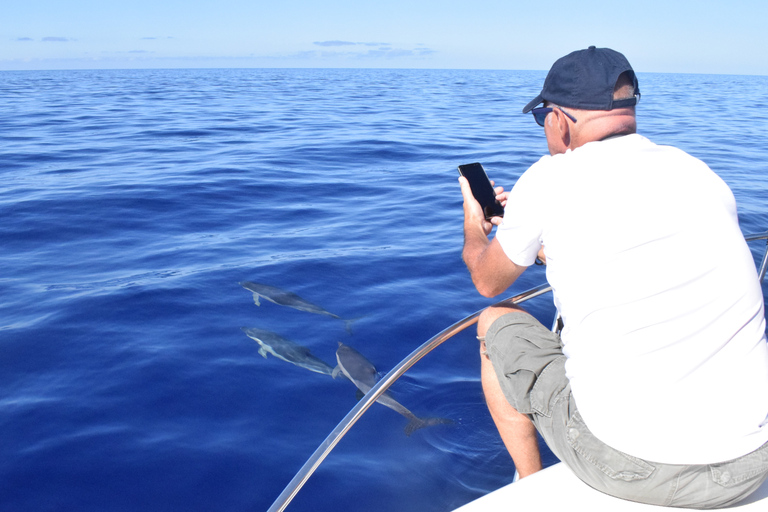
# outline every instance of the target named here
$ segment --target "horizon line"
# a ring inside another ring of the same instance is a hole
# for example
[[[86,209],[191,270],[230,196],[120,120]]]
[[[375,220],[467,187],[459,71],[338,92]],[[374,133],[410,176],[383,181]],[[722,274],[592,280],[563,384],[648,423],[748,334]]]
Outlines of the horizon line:
[[[180,66],[134,67],[130,66],[120,67],[62,67],[40,68],[0,68],[0,72],[41,72],[64,71],[140,71],[183,70],[257,70],[261,69],[286,70],[391,70],[414,71],[503,71],[526,72],[547,72],[547,69],[482,68],[466,67],[409,67],[395,66],[391,67],[381,66],[240,66],[211,66],[200,65],[196,66]],[[752,74],[746,73],[722,72],[700,72],[682,71],[678,72],[660,71],[636,71],[637,75],[649,74],[694,75],[741,76],[768,76],[768,73],[756,73]]]

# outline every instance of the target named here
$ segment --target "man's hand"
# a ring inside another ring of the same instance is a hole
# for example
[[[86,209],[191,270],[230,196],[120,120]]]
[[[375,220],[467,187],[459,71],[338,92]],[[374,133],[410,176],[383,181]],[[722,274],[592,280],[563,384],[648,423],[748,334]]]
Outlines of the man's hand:
[[[472,225],[480,225],[487,237],[490,234],[494,225],[500,225],[503,219],[497,216],[486,221],[482,208],[473,195],[468,180],[464,177],[460,175],[459,180],[464,201],[465,228],[468,222]],[[508,193],[504,192],[503,187],[495,187],[496,198],[505,207]],[[491,181],[492,186],[495,183]]]
[[[468,180],[464,177],[460,175],[459,181],[464,202],[463,202],[465,233],[469,227],[471,231],[476,225],[482,229],[486,236],[492,232],[493,224],[485,219],[484,213],[480,205],[473,195]]]
[[[504,208],[506,206],[509,193],[504,191],[503,187],[499,186],[500,187],[495,187],[496,198]],[[500,225],[502,220],[503,219],[499,217],[495,217],[490,220],[496,225]],[[493,185],[494,183],[492,180],[491,182]]]
[[[464,245],[462,256],[468,268],[474,284],[480,293],[488,298],[505,291],[526,268],[517,266],[507,257],[496,239],[489,241],[488,237],[494,226],[501,224],[502,217],[493,217],[490,222],[486,220],[482,208],[472,194],[468,181],[462,176],[459,180],[464,201]],[[496,187],[497,197],[505,205],[508,194],[503,192],[503,187]]]

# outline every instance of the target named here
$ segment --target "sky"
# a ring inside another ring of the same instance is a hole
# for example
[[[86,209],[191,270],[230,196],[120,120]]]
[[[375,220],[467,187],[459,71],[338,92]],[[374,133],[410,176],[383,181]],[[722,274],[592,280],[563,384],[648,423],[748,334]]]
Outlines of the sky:
[[[0,70],[42,69],[323,67],[362,68],[417,68],[547,70],[558,57],[590,45],[613,48],[625,54],[637,72],[657,72],[768,75],[768,0],[645,0],[641,2],[592,0],[73,0],[0,0]]]

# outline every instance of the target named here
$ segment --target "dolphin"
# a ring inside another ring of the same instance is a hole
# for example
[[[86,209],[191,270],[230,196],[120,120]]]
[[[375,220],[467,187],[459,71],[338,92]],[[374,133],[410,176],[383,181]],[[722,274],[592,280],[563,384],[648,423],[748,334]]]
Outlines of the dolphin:
[[[376,383],[378,374],[374,366],[361,354],[352,347],[339,342],[339,347],[336,352],[338,365],[333,371],[332,376],[336,377],[340,372],[357,386],[362,393],[367,393]],[[411,435],[415,430],[429,426],[440,424],[453,423],[451,419],[439,418],[419,418],[385,392],[376,399],[381,404],[394,410],[411,421],[404,428],[406,436]]]
[[[256,328],[241,327],[245,334],[254,340],[260,345],[259,352],[265,359],[269,353],[280,359],[311,371],[323,374],[332,375],[333,371],[332,367],[312,354],[306,347],[299,345],[272,332]]]
[[[293,293],[273,286],[246,281],[238,283],[242,286],[253,293],[255,305],[260,306],[260,297],[276,304],[290,307],[302,311],[329,316],[336,319],[340,319],[340,317],[327,311],[319,306],[311,303]]]
[[[332,318],[341,320],[345,322],[347,331],[350,331],[351,323],[355,320],[346,320],[310,302],[291,292],[269,285],[247,281],[238,282],[243,287],[253,293],[254,303],[260,307],[260,297],[276,304],[293,308],[301,311],[328,316]]]

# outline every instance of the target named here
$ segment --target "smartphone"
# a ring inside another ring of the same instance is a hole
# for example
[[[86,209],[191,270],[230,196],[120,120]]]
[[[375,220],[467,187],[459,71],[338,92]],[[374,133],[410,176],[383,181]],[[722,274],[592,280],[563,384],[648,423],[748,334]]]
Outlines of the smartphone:
[[[484,169],[480,163],[473,163],[458,166],[459,173],[467,179],[471,188],[474,197],[480,204],[483,209],[486,220],[496,216],[504,217],[504,209],[500,202],[496,199],[496,194]]]

